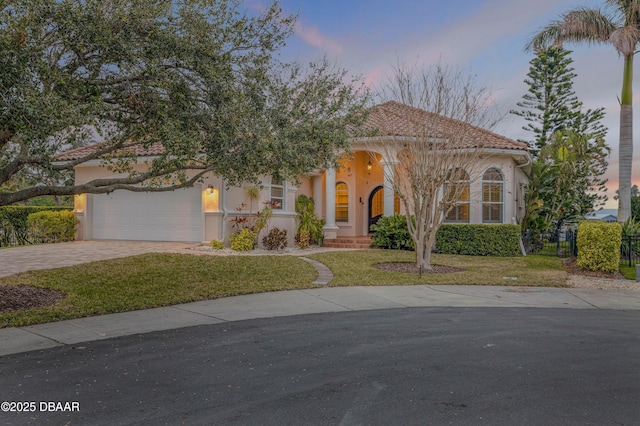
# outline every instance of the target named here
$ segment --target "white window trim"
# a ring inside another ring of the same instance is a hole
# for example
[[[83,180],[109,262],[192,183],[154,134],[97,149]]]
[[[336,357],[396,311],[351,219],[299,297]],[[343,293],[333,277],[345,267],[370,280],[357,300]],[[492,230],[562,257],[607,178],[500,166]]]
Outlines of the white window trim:
[[[274,201],[274,198],[281,201],[280,208],[273,208],[274,213],[278,212],[286,212],[287,187],[287,182],[282,180],[282,184],[273,184],[274,179],[271,177],[269,185],[269,201]],[[282,189],[282,197],[274,197],[272,191],[274,188],[278,188]]]
[[[454,212],[459,206],[466,205],[468,206],[468,220],[449,220],[445,217],[442,223],[455,224],[467,224],[471,223],[471,193],[472,187],[471,183],[472,183],[470,174],[465,170],[466,176],[467,174],[467,179],[458,181],[458,183],[466,183],[468,186],[468,192],[469,198],[465,201],[460,202],[456,202],[455,206],[453,208],[449,213]]]
[[[506,177],[505,173],[501,169],[501,167],[493,166],[488,168],[482,173],[481,178],[481,223],[485,224],[499,224],[504,223],[505,211],[505,199]],[[485,202],[484,197],[484,183],[489,184],[501,184],[501,189],[500,194],[501,198],[501,202]],[[485,221],[484,214],[484,205],[500,205],[500,216],[499,220]],[[502,176],[502,180],[498,181],[494,180],[485,180],[485,176],[488,171],[495,170]]]

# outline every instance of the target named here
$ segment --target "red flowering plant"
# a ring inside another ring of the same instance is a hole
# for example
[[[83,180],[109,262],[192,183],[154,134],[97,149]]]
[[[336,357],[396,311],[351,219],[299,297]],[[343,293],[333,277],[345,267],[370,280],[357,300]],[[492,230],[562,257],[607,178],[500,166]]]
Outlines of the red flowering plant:
[[[255,213],[244,213],[244,211],[247,206],[244,202],[234,209],[243,215],[237,215],[229,221],[236,232],[240,232],[243,228],[255,233],[256,244],[258,239],[260,232],[267,227],[270,220],[273,214],[273,209],[277,209],[280,207],[280,203],[273,201],[266,201],[263,208]]]

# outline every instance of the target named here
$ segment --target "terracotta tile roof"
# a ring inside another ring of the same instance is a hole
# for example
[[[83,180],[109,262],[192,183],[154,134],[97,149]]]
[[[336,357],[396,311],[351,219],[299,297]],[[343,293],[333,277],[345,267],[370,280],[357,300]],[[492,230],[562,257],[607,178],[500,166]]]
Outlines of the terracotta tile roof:
[[[401,137],[414,137],[422,133],[422,129],[416,129],[416,123],[428,123],[429,128],[435,129],[433,137],[441,137],[445,129],[454,128],[465,124],[458,121],[393,101],[389,101],[371,108],[369,115],[362,129],[366,132],[376,131],[378,136]],[[474,141],[480,141],[483,148],[506,149],[528,151],[527,145],[483,129],[469,125],[470,129],[469,136],[469,146],[475,145]]]
[[[365,124],[360,130],[365,132],[376,131],[379,136],[412,137],[416,136],[415,125],[416,119],[422,122],[432,123],[430,127],[443,129],[461,125],[460,122],[431,113],[396,102],[390,101],[371,108],[370,113]],[[505,149],[528,151],[527,145],[477,127],[470,126],[472,130],[470,134],[470,147],[474,140],[480,140],[484,148]],[[96,144],[67,151],[57,155],[56,159],[63,161],[70,161],[80,159],[95,152],[105,143]],[[161,143],[156,143],[146,148],[140,143],[127,148],[125,152],[132,152],[138,156],[151,156],[160,155],[165,151]]]
[[[146,148],[141,143],[139,144],[133,145],[118,151],[114,154],[115,156],[127,153],[131,153],[137,156],[154,156],[164,154],[164,147],[159,143],[155,143]],[[74,149],[61,153],[56,156],[56,159],[62,161],[71,161],[83,158],[94,153],[106,144],[103,142]]]

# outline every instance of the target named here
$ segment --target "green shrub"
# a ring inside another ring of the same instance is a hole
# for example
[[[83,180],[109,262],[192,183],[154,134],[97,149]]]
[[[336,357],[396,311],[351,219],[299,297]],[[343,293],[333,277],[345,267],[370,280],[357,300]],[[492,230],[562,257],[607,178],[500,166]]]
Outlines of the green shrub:
[[[310,235],[310,242],[312,241],[316,242],[322,240],[323,236],[323,228],[326,222],[322,219],[318,218],[314,212],[315,205],[313,199],[304,195],[300,195],[296,201],[296,212],[298,216],[298,225],[296,231],[298,234],[302,231],[307,231]]]
[[[29,232],[34,240],[38,242],[53,242],[70,241],[75,238],[76,226],[79,222],[72,211],[43,211],[39,212],[28,214],[27,221]]]
[[[275,226],[269,231],[268,235],[264,237],[262,241],[264,246],[268,250],[277,250],[284,249],[287,245],[287,230],[281,230]]]
[[[486,224],[478,225],[456,224],[445,224],[441,226],[436,235],[436,253],[484,256],[495,256],[506,257],[517,256],[520,252],[520,245],[519,245],[521,229],[519,225],[501,224],[490,225]]]
[[[618,271],[620,256],[620,251],[622,240],[622,226],[618,223],[611,223],[595,221],[584,221],[579,224],[577,240],[578,252],[577,265],[588,270],[609,272]]]
[[[633,236],[640,234],[640,217],[630,216],[625,222],[622,226],[622,235]]]
[[[71,211],[72,209],[68,207],[31,206],[4,206],[0,208],[0,246],[5,246],[15,244],[28,244],[32,242],[29,233],[28,220],[28,216],[33,213],[44,211]]]
[[[220,250],[224,249],[225,247],[224,243],[220,241],[214,239],[212,240],[211,240],[210,244],[213,249]]]
[[[414,246],[413,241],[409,233],[405,215],[395,214],[392,216],[384,216],[379,219],[377,223],[370,227],[373,232],[371,246],[385,249],[406,250],[413,250]]]
[[[231,235],[229,239],[230,243],[231,249],[238,251],[248,251],[254,249],[255,245],[255,241],[257,237],[257,233],[248,229],[249,228],[243,228],[238,232]]]
[[[299,248],[303,249],[308,248],[311,242],[311,240],[312,236],[310,232],[306,230],[300,230],[295,236],[295,241]]]
[[[73,209],[74,201],[74,196],[39,196],[24,201],[20,204],[27,206],[42,206],[57,209],[62,207],[63,208]]]

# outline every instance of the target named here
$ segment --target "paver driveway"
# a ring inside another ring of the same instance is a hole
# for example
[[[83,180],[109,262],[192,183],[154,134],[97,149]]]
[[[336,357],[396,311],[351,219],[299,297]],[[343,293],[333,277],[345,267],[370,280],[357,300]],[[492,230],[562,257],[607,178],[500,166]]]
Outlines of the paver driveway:
[[[114,241],[101,241],[77,241],[62,243],[14,247],[0,250],[0,277],[14,274],[31,270],[48,269],[79,264],[89,262],[130,256],[153,252],[195,253],[187,248],[191,248],[195,244],[166,242]]]

